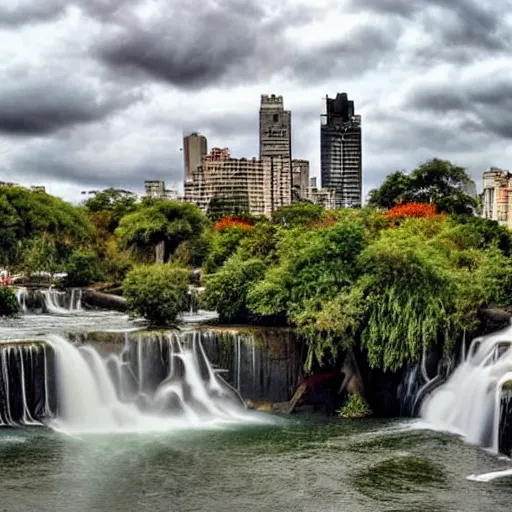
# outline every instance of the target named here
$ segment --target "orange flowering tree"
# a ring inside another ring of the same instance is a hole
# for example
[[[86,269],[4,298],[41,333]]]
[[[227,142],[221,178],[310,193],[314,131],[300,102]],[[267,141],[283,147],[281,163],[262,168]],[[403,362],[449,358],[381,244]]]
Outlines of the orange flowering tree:
[[[226,216],[215,223],[214,230],[220,232],[230,228],[235,228],[249,230],[247,229],[252,229],[254,225],[252,221],[240,216]]]
[[[425,203],[409,202],[407,203],[400,203],[384,213],[384,216],[394,219],[409,218],[428,218],[440,216],[434,203]]]

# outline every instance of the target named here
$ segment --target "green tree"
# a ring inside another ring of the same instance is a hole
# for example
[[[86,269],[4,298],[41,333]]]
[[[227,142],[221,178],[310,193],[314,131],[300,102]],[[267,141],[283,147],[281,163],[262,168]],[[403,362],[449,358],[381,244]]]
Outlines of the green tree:
[[[123,246],[142,252],[148,249],[158,252],[159,247],[163,248],[161,259],[165,262],[173,255],[180,244],[186,241],[200,237],[206,225],[206,220],[203,214],[195,205],[164,199],[159,199],[142,203],[135,212],[124,216],[115,232]]]
[[[305,225],[320,220],[325,210],[322,205],[314,204],[307,202],[299,202],[286,206],[284,206],[275,211],[273,217],[273,221],[277,224],[283,227],[290,228]]]
[[[98,225],[104,225],[109,232],[113,233],[119,224],[122,217],[135,211],[137,198],[135,194],[129,191],[115,188],[108,188],[101,191],[91,191],[92,197],[88,198],[84,203],[85,209],[90,213],[93,220]]]
[[[68,286],[84,287],[102,279],[103,275],[98,260],[98,256],[93,251],[87,250],[82,251],[77,251],[73,252],[67,263],[66,268],[67,275],[66,282]]]
[[[8,287],[0,287],[0,317],[5,316],[11,316],[15,315],[20,312],[20,308],[16,296],[12,288]]]
[[[266,267],[263,261],[253,258],[245,261],[235,255],[227,261],[221,269],[216,273],[206,278],[206,289],[204,300],[207,307],[218,312],[221,322],[248,321],[250,314],[247,305],[247,296],[250,286],[264,277]]]
[[[123,294],[126,298],[129,311],[134,314],[144,317],[151,325],[164,327],[174,325],[177,319],[178,314],[186,308],[189,279],[189,270],[166,264],[157,264],[155,265],[144,265],[135,268],[128,273],[123,283]]]
[[[408,175],[401,171],[390,174],[379,188],[371,191],[369,197],[369,205],[379,208],[390,208],[401,202],[409,202],[434,203],[439,211],[457,214],[471,214],[477,206],[477,200],[466,192],[466,188],[475,184],[464,168],[455,165],[448,161],[433,159],[422,164]]]

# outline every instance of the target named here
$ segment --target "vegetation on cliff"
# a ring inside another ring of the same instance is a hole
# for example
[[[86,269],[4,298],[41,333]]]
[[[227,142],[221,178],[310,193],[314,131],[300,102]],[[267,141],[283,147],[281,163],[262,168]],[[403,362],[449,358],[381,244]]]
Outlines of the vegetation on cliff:
[[[465,192],[472,183],[464,169],[442,160],[431,160],[410,173],[400,171],[389,176],[379,189],[371,192],[369,207],[357,210],[325,211],[321,206],[301,202],[279,209],[271,220],[242,214],[216,218],[214,224],[195,206],[168,200],[146,198],[139,202],[130,192],[109,189],[97,192],[78,208],[46,194],[14,187],[0,190],[0,265],[26,273],[67,271],[69,283],[80,287],[101,279],[123,288],[132,312],[146,317],[151,323],[164,325],[175,322],[178,313],[185,303],[190,269],[201,265],[206,290],[202,302],[209,308],[218,310],[222,322],[278,322],[297,327],[309,348],[306,366],[310,368],[336,360],[340,353],[351,347],[363,351],[372,367],[394,370],[420,358],[429,347],[442,345],[447,353],[461,333],[477,328],[480,308],[508,306],[512,283],[511,236],[507,229],[473,215],[477,202]]]

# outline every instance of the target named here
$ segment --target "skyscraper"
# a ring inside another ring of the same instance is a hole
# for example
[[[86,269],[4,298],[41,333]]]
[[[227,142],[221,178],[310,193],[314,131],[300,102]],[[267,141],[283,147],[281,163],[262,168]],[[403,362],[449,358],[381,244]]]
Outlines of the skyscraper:
[[[185,178],[186,181],[192,178],[192,174],[197,170],[197,167],[201,165],[203,156],[207,154],[207,138],[195,132],[183,138],[183,143]]]
[[[322,115],[321,134],[321,173],[322,187],[336,190],[336,208],[351,207],[360,207],[362,200],[362,158],[361,135],[361,117],[354,114],[354,101],[349,101],[346,93],[338,93],[335,99],[326,97],[326,113]]]
[[[291,112],[284,110],[283,97],[272,94],[271,96],[265,95],[261,96],[259,119],[260,145],[260,158],[269,157],[280,156],[291,160]]]
[[[291,135],[291,112],[284,109],[283,96],[269,95],[261,95],[261,99],[259,115],[260,160],[265,161],[265,167],[268,171],[267,182],[271,186],[265,193],[269,197],[271,213],[280,206],[291,203],[292,191]]]

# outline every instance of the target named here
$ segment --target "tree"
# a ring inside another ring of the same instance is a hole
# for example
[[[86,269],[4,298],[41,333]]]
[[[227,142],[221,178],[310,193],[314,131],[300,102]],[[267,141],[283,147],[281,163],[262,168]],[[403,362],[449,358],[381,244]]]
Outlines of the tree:
[[[195,205],[164,199],[158,199],[141,203],[135,212],[124,216],[115,232],[123,246],[140,251],[147,249],[155,251],[157,261],[167,262],[181,243],[200,237],[206,225],[206,219],[200,210]],[[160,257],[158,250],[159,246],[164,248]]]
[[[142,316],[153,326],[171,326],[175,324],[178,314],[186,308],[189,279],[189,270],[166,264],[157,264],[155,265],[144,265],[135,268],[128,273],[123,283],[123,294],[127,301],[128,308],[131,313]]]
[[[12,288],[8,287],[0,287],[0,317],[5,316],[12,316],[17,314],[20,310],[19,304],[17,300],[16,296]]]
[[[391,208],[401,202],[434,203],[439,212],[459,214],[469,214],[473,213],[478,204],[477,200],[466,192],[467,187],[474,183],[464,168],[456,166],[448,161],[434,159],[424,163],[408,175],[401,171],[390,174],[379,188],[371,191],[369,197],[369,204],[378,208]]]
[[[83,287],[88,286],[94,282],[98,281],[102,278],[102,274],[97,255],[92,251],[74,251],[66,265],[67,278],[66,279],[66,284],[70,286]]]
[[[0,192],[0,255],[2,263],[25,270],[23,266],[25,261],[38,268],[59,266],[66,261],[73,249],[85,246],[92,240],[94,229],[84,209],[72,205],[60,199],[45,193],[36,192],[20,187],[1,187]],[[30,257],[26,254],[27,250],[35,252]],[[44,262],[45,255],[53,261]],[[39,249],[45,254],[35,254]]]
[[[304,225],[320,220],[325,210],[322,205],[314,204],[307,202],[298,202],[287,206],[284,206],[275,211],[273,217],[273,221],[280,226],[288,228]]]
[[[101,191],[96,191],[90,192],[94,195],[84,202],[85,209],[90,213],[92,218],[96,225],[104,226],[108,232],[113,233],[119,224],[122,217],[135,211],[137,198],[135,194],[125,190],[112,188],[108,188]]]

